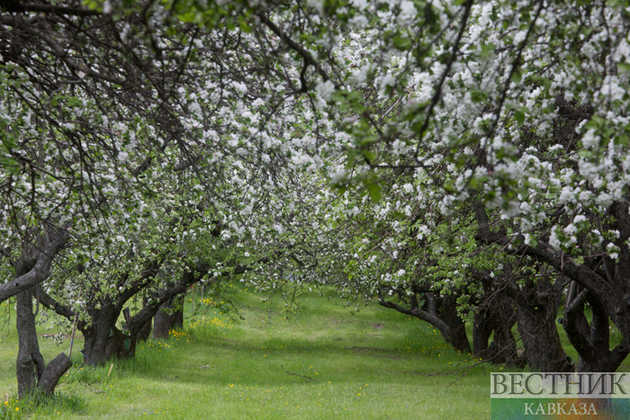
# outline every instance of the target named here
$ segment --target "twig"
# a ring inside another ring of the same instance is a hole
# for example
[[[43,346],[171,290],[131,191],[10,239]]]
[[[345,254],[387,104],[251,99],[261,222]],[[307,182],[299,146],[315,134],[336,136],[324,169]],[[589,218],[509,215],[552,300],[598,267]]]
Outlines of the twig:
[[[448,385],[445,389],[447,389],[454,384],[460,380],[458,379],[460,379],[467,374],[475,367],[482,364],[488,363],[488,361],[484,360],[485,361],[481,361],[470,366],[454,381]],[[465,370],[463,369],[462,369],[460,370]]]
[[[310,377],[303,375],[287,371],[281,364],[281,367],[288,375],[297,376],[304,378],[312,382],[318,382],[318,381]]]
[[[78,318],[78,314],[79,313],[75,314],[75,318],[73,324],[72,331],[71,340],[68,357],[70,358],[72,353],[73,344],[75,336],[76,329],[76,325]]]

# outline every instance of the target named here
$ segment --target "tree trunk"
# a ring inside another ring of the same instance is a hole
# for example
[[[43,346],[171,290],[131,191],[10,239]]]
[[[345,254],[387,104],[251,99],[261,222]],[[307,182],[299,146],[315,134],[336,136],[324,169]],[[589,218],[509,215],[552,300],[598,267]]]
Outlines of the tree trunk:
[[[183,315],[184,295],[174,297],[162,305],[160,310],[154,315],[154,325],[153,338],[160,339],[167,339],[169,336],[169,332],[174,329],[183,328]]]
[[[527,363],[526,359],[518,355],[516,341],[512,332],[512,328],[516,322],[516,313],[510,304],[509,309],[494,314],[497,320],[495,324],[494,338],[490,346],[490,354],[497,360],[509,367],[515,367],[520,369],[524,368]]]
[[[140,329],[138,332],[137,340],[140,341],[147,341],[149,338],[151,334],[152,328],[152,319],[149,319]],[[145,296],[143,299],[143,309],[147,308],[148,306],[148,300]]]
[[[516,341],[512,333],[512,328],[516,322],[516,314],[511,300],[505,292],[505,287],[495,287],[491,278],[483,279],[484,294],[475,314],[473,324],[473,350],[475,357],[484,359],[495,364],[505,364],[506,366],[522,368],[526,363],[523,357],[518,357]],[[488,343],[493,332],[494,335],[492,342]]]
[[[543,277],[535,281],[529,280],[522,286],[520,295],[514,300],[517,308],[517,327],[520,334],[524,348],[524,355],[531,369],[546,372],[566,372],[575,370],[573,363],[566,354],[561,344],[556,325],[557,314],[561,296],[553,287],[547,278]]]
[[[140,341],[147,341],[151,335],[152,329],[152,320],[149,320],[141,329],[138,334],[137,340]]]
[[[476,313],[474,318],[473,327],[473,350],[475,358],[480,358],[495,364],[504,364],[509,367],[523,368],[527,362],[524,359],[518,356],[516,342],[511,330],[515,322],[515,316],[503,316],[499,313],[492,313],[491,315],[487,313]],[[492,333],[494,333],[493,340],[489,343]]]
[[[578,371],[583,372],[613,372],[617,370],[630,351],[623,341],[610,351],[610,342],[609,317],[605,307],[596,296],[587,290],[583,290],[565,309],[565,318],[561,321],[571,343],[577,351],[579,356]],[[584,314],[585,300],[589,302],[592,312],[592,320],[590,326]]]
[[[120,359],[133,358],[135,354],[137,335],[126,334],[116,327],[116,323],[120,312],[114,305],[105,303],[100,310],[92,311],[91,315],[92,321],[91,325],[82,329],[84,337],[84,346],[83,353],[86,363],[92,363],[96,365],[103,364],[113,358]]]
[[[457,300],[455,295],[447,295],[442,298],[441,317],[448,326],[450,330],[451,339],[450,343],[454,349],[465,354],[470,354],[472,353],[464,322],[459,315],[457,309]]]
[[[473,327],[473,354],[475,358],[480,358],[486,360],[490,359],[489,348],[489,340],[494,329],[494,323],[493,314],[485,310],[482,312],[477,312],[474,314]]]
[[[116,327],[111,325],[108,330],[104,325],[99,328],[86,330],[83,334],[85,339],[83,353],[85,363],[97,365],[107,363],[111,358],[122,359],[133,358],[135,355],[136,341],[135,337],[123,333]]]
[[[29,289],[47,280],[50,274],[54,257],[58,254],[69,239],[69,233],[66,229],[69,225],[59,228],[48,225],[43,233],[37,239],[37,245],[33,244],[24,244],[23,254],[16,265],[16,278],[0,286],[0,302],[3,302],[18,293]]]
[[[145,301],[142,309],[133,316],[129,316],[123,331],[116,327],[119,316],[125,304],[137,291],[126,289],[120,295],[112,297],[102,296],[98,300],[93,297],[99,294],[94,292],[89,298],[86,307],[91,322],[79,321],[76,326],[83,334],[85,339],[83,353],[85,363],[102,364],[113,358],[123,359],[134,357],[140,332],[145,328],[150,327],[150,321],[160,309],[160,304],[168,303],[175,296],[183,294],[191,285],[200,280],[207,271],[207,267],[200,263],[194,271],[184,272],[181,280],[170,287],[155,294],[151,302]],[[70,320],[74,320],[75,314],[73,310],[57,302],[42,290],[39,290],[41,301],[43,305]],[[179,310],[179,315],[174,316],[167,328],[170,329],[183,324],[183,311]],[[137,290],[141,290],[145,285],[139,284]],[[180,300],[183,304],[183,295]]]
[[[45,363],[39,349],[35,320],[35,316],[32,309],[32,294],[31,289],[16,294],[16,312],[17,326],[19,341],[19,347],[16,366],[18,386],[18,394],[20,398],[26,394],[35,391],[37,383],[43,372],[45,367]]]
[[[16,294],[17,325],[19,340],[19,348],[16,366],[19,398],[33,392],[37,389],[44,392],[48,396],[52,395],[59,380],[72,365],[70,358],[62,353],[46,366],[39,349],[35,320],[35,315],[32,309],[32,288]]]
[[[553,248],[549,243],[539,239],[536,245],[521,244],[508,250],[512,254],[530,257],[553,268],[565,277],[577,283],[584,289],[593,294],[603,307],[607,315],[623,335],[623,339],[616,347],[610,361],[602,363],[609,369],[617,365],[617,360],[625,358],[630,352],[630,281],[630,250],[626,244],[630,239],[630,218],[628,196],[624,201],[613,203],[603,221],[607,229],[614,229],[619,233],[613,243],[621,249],[615,262],[605,254],[599,257],[590,257],[582,264]],[[573,345],[577,345],[584,354],[582,365],[584,369],[601,370],[596,358],[587,356],[589,344],[587,337],[589,333],[584,331],[584,319],[576,314],[573,320],[567,318],[565,327],[574,330],[568,333]],[[479,201],[473,200],[478,227],[478,232],[474,239],[480,242],[499,244],[506,248],[513,245],[513,238],[509,238],[503,233],[490,231],[490,223],[484,207]],[[600,331],[609,327],[598,321],[595,330]]]

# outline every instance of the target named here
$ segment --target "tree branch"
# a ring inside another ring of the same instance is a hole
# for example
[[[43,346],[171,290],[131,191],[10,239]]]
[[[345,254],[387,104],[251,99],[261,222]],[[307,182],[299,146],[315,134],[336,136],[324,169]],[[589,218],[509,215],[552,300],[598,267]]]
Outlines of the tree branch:
[[[35,265],[31,270],[15,279],[0,286],[0,302],[4,301],[20,292],[30,288],[45,281],[50,275],[53,259],[58,254],[69,239],[69,234],[67,230],[50,228],[45,236],[45,245],[37,253],[37,261]]]
[[[379,304],[384,307],[393,309],[404,314],[412,316],[425,321],[437,328],[438,328],[445,339],[448,343],[452,343],[452,335],[449,326],[437,316],[418,308],[416,309],[409,309],[392,302],[386,301],[381,297],[379,297]]]
[[[57,301],[49,295],[39,286],[36,295],[38,301],[46,308],[53,311],[71,321],[74,319],[75,315],[74,311],[68,306],[62,304]]]
[[[327,73],[323,70],[319,64],[309,52],[303,47],[292,39],[283,31],[270,20],[267,16],[262,13],[256,13],[255,15],[273,32],[280,37],[280,39],[303,58],[305,65],[302,71],[303,74],[307,65],[312,65],[325,81],[330,80],[330,78]]]
[[[472,0],[468,0],[465,5],[464,15],[461,24],[453,49],[440,80],[437,85],[423,124],[419,131],[419,137],[414,156],[414,160],[417,160],[420,149],[422,137],[423,137],[424,133],[428,127],[433,111],[440,99],[442,87],[444,84],[458,53],[459,45],[463,36],[473,2]]]
[[[30,3],[26,4],[22,4],[17,0],[3,0],[0,5],[1,8],[9,12],[20,13],[30,12],[77,16],[101,16],[103,13],[96,10],[63,6],[59,6],[44,4],[34,4]]]

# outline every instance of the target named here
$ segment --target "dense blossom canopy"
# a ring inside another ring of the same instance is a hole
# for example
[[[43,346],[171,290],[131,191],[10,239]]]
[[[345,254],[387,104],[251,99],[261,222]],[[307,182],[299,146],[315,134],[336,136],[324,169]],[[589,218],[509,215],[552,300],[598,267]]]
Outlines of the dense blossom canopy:
[[[509,259],[496,257],[497,249],[548,264],[606,302],[615,291],[630,295],[630,241],[628,205],[630,127],[627,114],[630,67],[629,12],[622,2],[488,1],[314,1],[308,3],[153,1],[10,3],[0,14],[1,63],[0,236],[5,262],[13,261],[51,232],[68,231],[69,239],[60,255],[57,279],[79,274],[56,288],[71,293],[68,302],[80,305],[82,290],[95,283],[103,294],[134,290],[150,265],[159,262],[159,281],[167,283],[202,260],[211,278],[240,267],[256,285],[276,287],[289,281],[334,282],[347,292],[373,297],[457,292],[462,307],[474,303],[481,289],[470,277],[499,276]],[[628,309],[612,301],[607,314],[619,325]]]

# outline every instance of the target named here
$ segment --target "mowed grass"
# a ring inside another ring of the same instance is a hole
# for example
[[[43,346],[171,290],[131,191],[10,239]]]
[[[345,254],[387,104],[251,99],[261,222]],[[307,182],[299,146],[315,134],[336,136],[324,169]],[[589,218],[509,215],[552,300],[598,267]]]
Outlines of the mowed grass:
[[[356,313],[342,300],[315,291],[301,295],[301,313],[287,316],[284,301],[278,296],[270,303],[260,303],[261,296],[235,282],[231,289],[242,318],[223,315],[210,307],[185,321],[185,329],[174,333],[170,340],[151,340],[138,346],[136,360],[118,361],[96,368],[84,365],[79,351],[82,347],[82,338],[76,338],[72,357],[75,364],[59,384],[57,400],[44,404],[26,400],[16,401],[15,359],[17,354],[17,337],[12,316],[10,327],[0,332],[0,392],[9,397],[0,413],[0,418],[119,419],[145,418],[190,419],[421,419],[490,418],[489,372],[500,368],[477,363],[470,357],[451,350],[438,333],[427,324],[379,306],[367,307]],[[46,362],[69,347],[69,338],[58,346],[49,340],[39,339]],[[195,306],[197,310],[210,300],[197,295]],[[4,305],[1,310],[6,314],[10,313]],[[187,311],[193,301],[188,297]]]

